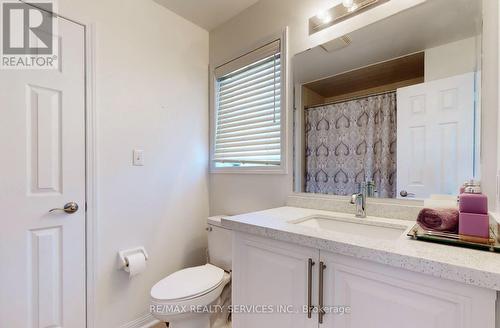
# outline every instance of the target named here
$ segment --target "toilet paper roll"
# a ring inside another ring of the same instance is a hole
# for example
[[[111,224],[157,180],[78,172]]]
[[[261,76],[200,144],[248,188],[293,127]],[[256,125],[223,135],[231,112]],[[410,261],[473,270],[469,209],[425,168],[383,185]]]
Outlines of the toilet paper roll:
[[[143,253],[135,253],[125,256],[125,260],[126,260],[128,264],[129,265],[125,267],[125,272],[129,272],[129,276],[132,277],[144,271],[146,267],[146,259]]]

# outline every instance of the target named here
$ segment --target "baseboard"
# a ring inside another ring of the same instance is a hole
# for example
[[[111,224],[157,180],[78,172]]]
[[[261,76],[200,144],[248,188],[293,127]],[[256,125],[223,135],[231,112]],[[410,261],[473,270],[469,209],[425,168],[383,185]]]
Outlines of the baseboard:
[[[149,328],[155,325],[160,322],[160,321],[154,318],[150,313],[147,313],[142,316],[119,327],[122,328]]]

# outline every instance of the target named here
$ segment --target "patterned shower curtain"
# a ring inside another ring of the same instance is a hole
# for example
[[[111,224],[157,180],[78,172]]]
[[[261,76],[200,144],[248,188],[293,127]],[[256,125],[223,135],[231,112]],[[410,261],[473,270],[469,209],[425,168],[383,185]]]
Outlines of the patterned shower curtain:
[[[374,181],[378,197],[396,197],[396,92],[354,100],[307,109],[305,116],[306,152],[306,192],[342,195],[350,195],[358,191],[358,183],[363,182]]]

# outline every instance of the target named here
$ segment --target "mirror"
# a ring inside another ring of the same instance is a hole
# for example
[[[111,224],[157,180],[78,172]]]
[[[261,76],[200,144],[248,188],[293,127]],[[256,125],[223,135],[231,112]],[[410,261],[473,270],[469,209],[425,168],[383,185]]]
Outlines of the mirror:
[[[369,197],[424,199],[433,194],[455,195],[464,181],[478,176],[481,77],[482,10],[481,0],[429,0],[424,3],[296,55],[293,59],[293,71],[295,92],[294,135],[294,187],[296,192],[348,195],[358,192],[361,184],[366,184]]]

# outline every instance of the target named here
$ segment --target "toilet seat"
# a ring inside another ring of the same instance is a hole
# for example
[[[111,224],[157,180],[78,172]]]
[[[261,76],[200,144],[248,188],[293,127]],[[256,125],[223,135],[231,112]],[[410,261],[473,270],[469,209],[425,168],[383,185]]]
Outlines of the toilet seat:
[[[150,312],[157,319],[163,322],[170,322],[171,326],[178,328],[193,327],[205,327],[205,324],[209,324],[210,313],[200,313],[199,307],[204,307],[212,305],[219,299],[223,289],[231,279],[230,274],[219,268],[210,264],[184,269],[176,272],[168,276],[156,284],[151,290]],[[200,319],[204,324],[200,324]]]
[[[154,301],[163,303],[164,302],[176,302],[188,300],[203,296],[218,288],[224,281],[224,270],[215,266],[210,264],[200,266],[187,268],[173,273],[155,284],[151,290],[151,296]]]

